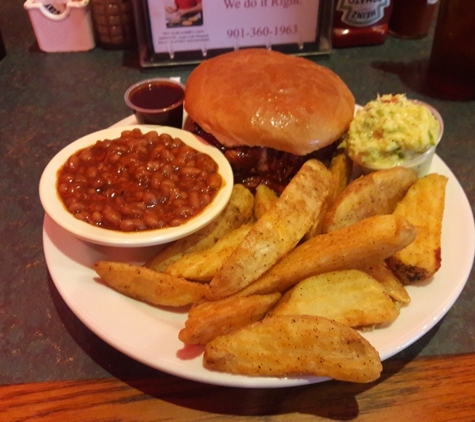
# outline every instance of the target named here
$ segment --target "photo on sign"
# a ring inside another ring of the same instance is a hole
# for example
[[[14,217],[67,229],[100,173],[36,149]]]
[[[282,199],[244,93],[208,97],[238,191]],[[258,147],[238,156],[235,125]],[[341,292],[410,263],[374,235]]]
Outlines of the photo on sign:
[[[174,28],[195,26],[199,26],[203,25],[203,9],[202,0],[173,0],[165,3],[166,28]]]

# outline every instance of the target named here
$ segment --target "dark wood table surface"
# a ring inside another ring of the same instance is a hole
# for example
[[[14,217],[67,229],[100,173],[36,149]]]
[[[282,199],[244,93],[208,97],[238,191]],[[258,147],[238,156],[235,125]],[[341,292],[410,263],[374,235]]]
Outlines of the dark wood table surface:
[[[369,384],[354,384],[332,381],[299,387],[272,389],[251,389],[222,387],[185,380],[148,367],[119,352],[89,330],[68,307],[53,283],[45,262],[42,242],[43,212],[38,195],[38,183],[43,169],[56,152],[75,139],[109,126],[131,114],[123,101],[124,92],[132,84],[145,78],[178,76],[185,82],[193,66],[140,69],[136,50],[106,50],[99,47],[84,53],[43,53],[38,48],[23,0],[3,0],[0,4],[0,26],[8,54],[0,63],[0,251],[0,421],[76,421],[254,420],[407,421],[475,421],[475,277],[473,269],[459,298],[443,318],[421,338],[383,363],[384,370],[380,380]],[[428,102],[438,109],[444,118],[445,130],[438,154],[453,172],[464,189],[473,212],[475,201],[475,101],[450,101],[438,97],[426,86],[425,77],[433,33],[421,40],[405,40],[388,37],[383,45],[334,50],[330,55],[310,58],[338,73],[351,89],[358,103],[363,104],[380,94],[401,93]],[[462,238],[454,248],[465,248]]]
[[[475,354],[418,358],[411,361],[392,359],[385,362],[383,374],[378,381],[368,384],[355,384],[332,381],[307,386],[278,389],[243,389],[219,387],[188,381],[165,375],[156,378],[126,379],[113,378],[57,381],[0,386],[0,414],[9,421],[46,421],[55,420],[78,421],[158,421],[213,420],[236,421],[241,420],[294,421],[347,421],[351,420],[372,422],[387,421],[473,421],[475,416],[473,389],[475,382]]]

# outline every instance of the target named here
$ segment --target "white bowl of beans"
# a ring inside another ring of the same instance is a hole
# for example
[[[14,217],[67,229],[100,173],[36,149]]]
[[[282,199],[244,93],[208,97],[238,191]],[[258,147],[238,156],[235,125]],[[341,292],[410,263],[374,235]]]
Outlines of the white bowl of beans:
[[[229,162],[219,150],[189,132],[169,127],[141,125],[108,128],[82,137],[61,150],[47,165],[42,175],[39,187],[40,199],[46,213],[59,225],[79,238],[96,244],[123,247],[151,246],[166,243],[187,236],[208,224],[219,215],[229,201],[233,185],[233,174]]]

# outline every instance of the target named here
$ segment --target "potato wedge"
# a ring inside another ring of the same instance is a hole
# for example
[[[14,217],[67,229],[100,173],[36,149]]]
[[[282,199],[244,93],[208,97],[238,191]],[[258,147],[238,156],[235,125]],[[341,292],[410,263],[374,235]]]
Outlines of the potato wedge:
[[[305,235],[304,239],[307,240],[320,234],[324,231],[324,225],[325,217],[331,205],[342,191],[348,186],[351,174],[352,166],[352,162],[347,155],[343,153],[340,153],[331,159],[330,170],[332,177],[332,190],[327,200],[322,207],[319,215],[309,231]]]
[[[210,300],[217,300],[228,296],[242,289],[254,281],[297,244],[309,229],[318,215],[322,206],[330,192],[331,186],[331,175],[329,171],[321,162],[312,159],[307,161],[287,186],[272,208],[256,222],[251,230],[210,282],[210,289],[206,297]]]
[[[405,195],[410,186],[414,184],[417,180],[417,175],[413,170],[400,167],[396,167],[391,169],[374,172],[359,178],[350,183],[336,199],[326,215],[323,224],[323,232],[331,232],[346,227],[371,216],[389,214],[393,212],[397,204]]]
[[[209,282],[217,273],[224,263],[234,251],[251,229],[253,224],[245,224],[222,237],[210,248],[203,251],[185,254],[182,258],[168,266],[166,273],[179,277],[182,277],[186,279],[204,282]]]
[[[226,334],[251,323],[262,319],[270,308],[274,306],[282,296],[278,293],[267,295],[255,295],[244,297],[227,298],[217,301],[199,303],[190,310],[185,326],[179,333],[179,339],[185,343],[192,344],[205,344],[217,337],[217,336]]]
[[[223,211],[217,218],[200,230],[184,238],[175,241],[165,248],[160,250],[157,255],[147,262],[144,266],[158,272],[162,273],[166,271],[167,267],[188,253],[202,251],[207,249],[216,243],[218,239],[233,230],[250,221],[253,216],[254,197],[252,193],[241,184],[235,185],[229,202]]]
[[[352,327],[360,327],[380,325],[394,321],[399,316],[399,311],[392,299],[387,295],[382,285],[372,277],[362,271],[354,270],[339,270],[341,271],[329,272],[308,278],[300,282],[283,296],[282,300],[270,311],[271,315],[314,315],[324,317]]]
[[[374,381],[379,378],[382,368],[378,352],[355,330],[345,325],[317,316],[282,316],[269,317],[226,335],[217,337],[206,345],[204,356],[204,366],[208,369],[252,376],[271,376],[280,377],[300,375],[310,375],[328,377],[339,380],[362,383]]]
[[[326,272],[352,268],[364,261],[384,260],[411,243],[416,237],[416,228],[402,216],[384,215],[368,218],[353,225],[333,232],[317,236],[303,243],[283,258],[263,276],[238,293],[238,295],[261,294],[266,294],[274,292],[284,292],[305,278]]]
[[[94,264],[94,269],[99,276],[111,287],[121,293],[132,298],[155,305],[178,307],[191,304],[197,302],[204,296],[208,286],[203,284],[188,281],[182,278],[172,276],[167,274],[159,273],[147,268],[123,263],[103,261],[99,261]]]
[[[417,229],[418,233],[416,239],[406,248],[398,252],[388,260],[388,265],[404,284],[408,284],[428,279],[436,273],[441,265],[441,244],[442,222],[445,204],[445,193],[447,180],[445,176],[433,173],[422,178],[410,188],[405,197],[397,206],[394,214],[407,218]]]
[[[312,226],[305,235],[303,239],[305,241],[316,236],[323,233],[323,221],[326,214],[330,205],[330,197],[328,197],[328,199],[323,203],[319,214],[315,220],[313,225]]]
[[[382,261],[368,262],[364,262],[354,268],[356,268],[365,272],[377,280],[383,287],[386,293],[395,301],[402,305],[410,304],[411,299],[407,291],[401,282],[387,266],[385,262],[381,260]]]
[[[330,170],[332,174],[334,190],[333,188],[333,196],[335,200],[349,184],[352,170],[352,160],[344,153],[340,153],[333,157],[330,166]]]
[[[254,215],[257,220],[269,210],[274,203],[278,198],[277,194],[272,189],[265,185],[261,184],[256,189],[254,197],[255,198],[254,205]]]

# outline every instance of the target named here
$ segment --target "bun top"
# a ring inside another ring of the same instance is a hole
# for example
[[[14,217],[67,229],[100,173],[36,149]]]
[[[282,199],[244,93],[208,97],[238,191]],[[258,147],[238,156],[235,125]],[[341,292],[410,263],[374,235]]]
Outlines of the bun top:
[[[194,69],[188,78],[186,86],[185,108],[189,116],[204,130],[210,133],[222,144],[228,147],[247,146],[262,146],[292,153],[296,155],[305,155],[330,144],[338,139],[346,132],[353,117],[355,102],[353,95],[345,84],[333,71],[302,58],[264,49],[246,49],[223,54],[203,62]]]

